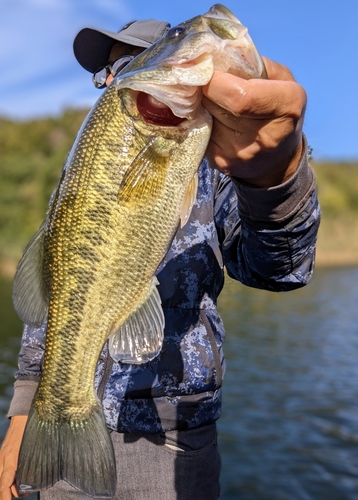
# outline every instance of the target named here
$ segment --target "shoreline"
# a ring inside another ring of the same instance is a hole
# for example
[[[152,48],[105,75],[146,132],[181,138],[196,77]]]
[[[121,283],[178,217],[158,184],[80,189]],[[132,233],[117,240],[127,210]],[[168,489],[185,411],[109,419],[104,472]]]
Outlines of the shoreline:
[[[353,252],[340,252],[338,256],[336,253],[324,253],[320,252],[318,247],[316,257],[315,268],[322,268],[345,267],[354,267],[358,266],[358,257],[357,253]],[[6,280],[12,281],[14,277],[17,265],[17,261],[7,261],[3,260],[5,261],[0,261],[0,278]]]
[[[358,266],[358,255],[354,254],[347,253],[339,256],[339,257],[332,255],[321,255],[317,254],[316,258],[315,268],[332,267],[354,267]]]

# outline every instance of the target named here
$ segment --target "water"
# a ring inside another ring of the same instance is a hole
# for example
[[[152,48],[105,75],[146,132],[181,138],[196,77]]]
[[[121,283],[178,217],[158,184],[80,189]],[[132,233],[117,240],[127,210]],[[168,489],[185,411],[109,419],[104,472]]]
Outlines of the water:
[[[224,382],[224,398],[223,413],[219,428],[223,459],[222,489],[224,500],[353,500],[358,498],[358,390],[358,334],[357,315],[358,293],[358,268],[317,270],[312,283],[304,289],[286,294],[273,294],[249,289],[229,282],[220,303],[227,332],[226,346],[227,372]]]
[[[358,268],[338,268],[334,269],[317,269],[311,285],[301,290],[284,294],[277,294],[251,289],[229,280],[220,298],[220,307],[227,333],[225,347],[227,370],[224,382],[224,400],[222,417],[219,423],[219,440],[222,457],[222,500],[358,500],[358,328],[356,311],[358,302]],[[21,329],[21,325],[12,310],[10,297],[11,284],[0,280],[0,441],[7,429],[6,411],[12,394],[12,386]]]

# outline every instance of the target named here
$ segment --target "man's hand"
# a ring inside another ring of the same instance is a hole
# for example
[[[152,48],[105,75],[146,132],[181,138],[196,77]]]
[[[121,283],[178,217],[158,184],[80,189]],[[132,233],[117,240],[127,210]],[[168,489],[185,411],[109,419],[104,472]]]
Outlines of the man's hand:
[[[27,416],[16,416],[11,418],[10,426],[3,442],[0,452],[0,500],[12,500],[12,495],[19,498],[19,494],[15,485],[15,476],[16,472],[20,447],[27,419]]]
[[[204,97],[202,102],[214,118],[213,130],[206,154],[208,161],[226,174],[239,178],[249,184],[259,187],[268,187],[280,184],[290,178],[297,169],[302,151],[302,129],[307,98],[304,90],[294,79],[290,71],[284,66],[263,57],[269,79],[259,79],[245,80],[227,73],[215,72],[213,78],[203,89]]]

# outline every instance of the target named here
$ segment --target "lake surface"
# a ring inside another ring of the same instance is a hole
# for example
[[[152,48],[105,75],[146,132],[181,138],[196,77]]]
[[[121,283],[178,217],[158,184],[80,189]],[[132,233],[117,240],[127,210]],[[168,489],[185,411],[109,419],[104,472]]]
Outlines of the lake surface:
[[[220,307],[227,333],[225,348],[227,368],[224,384],[224,400],[222,417],[219,423],[219,440],[222,457],[222,500],[358,500],[358,267],[350,268],[317,269],[310,285],[298,291],[279,294],[250,289],[228,279],[220,300]],[[11,307],[11,283],[0,281],[0,442],[7,429],[6,413],[12,393],[13,377],[22,328]]]

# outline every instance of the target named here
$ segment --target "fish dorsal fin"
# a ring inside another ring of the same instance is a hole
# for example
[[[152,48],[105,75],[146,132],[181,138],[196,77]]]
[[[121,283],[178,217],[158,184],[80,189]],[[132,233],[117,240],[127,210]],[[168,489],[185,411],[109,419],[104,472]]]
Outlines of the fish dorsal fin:
[[[109,338],[109,351],[112,358],[117,362],[139,364],[149,361],[158,355],[162,346],[164,334],[164,314],[162,309],[160,296],[156,286],[159,281],[154,277],[148,294],[142,304],[131,315],[124,324],[120,325],[118,328],[114,327]]]
[[[30,241],[26,247],[17,268],[14,280],[13,291],[13,301],[14,307],[19,317],[25,324],[35,327],[40,327],[43,323],[46,317],[48,308],[48,293],[43,274],[44,242],[44,228],[45,224],[43,223],[38,231]]]
[[[169,154],[165,154],[160,151],[160,144],[157,138],[152,138],[142,151],[136,157],[131,164],[124,176],[120,187],[118,196],[119,202],[134,202],[139,199],[143,202],[149,197],[151,198],[160,192],[165,176],[169,162]]]
[[[194,204],[196,199],[198,186],[198,173],[195,173],[189,185],[183,202],[180,211],[180,227],[182,228],[187,222],[189,218]]]

